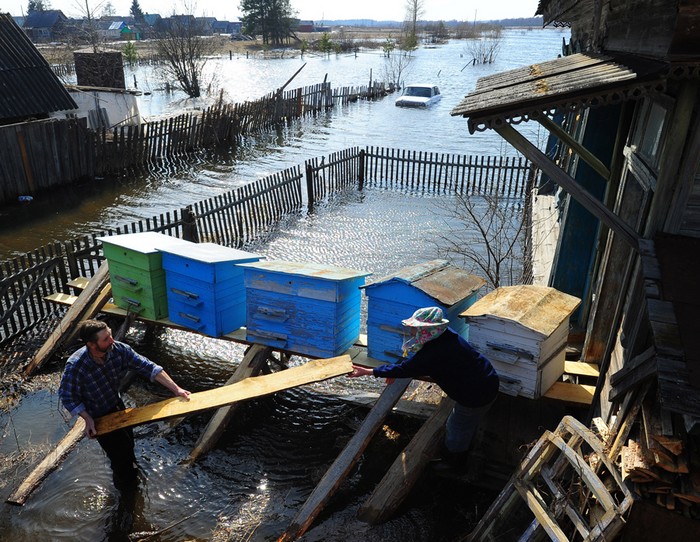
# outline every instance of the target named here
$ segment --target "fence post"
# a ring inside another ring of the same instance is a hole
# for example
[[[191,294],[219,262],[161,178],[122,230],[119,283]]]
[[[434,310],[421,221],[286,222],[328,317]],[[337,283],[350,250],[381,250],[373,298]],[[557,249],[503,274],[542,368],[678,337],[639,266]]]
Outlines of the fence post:
[[[306,162],[306,182],[307,186],[308,208],[309,212],[313,211],[314,203],[314,192],[313,181],[314,171],[312,166],[310,162]]]
[[[181,209],[181,214],[183,222],[183,239],[190,242],[198,243],[199,241],[196,216],[192,209],[191,205]]]
[[[366,152],[363,148],[359,152],[358,176],[358,188],[361,192],[364,188],[365,174],[365,158]]]

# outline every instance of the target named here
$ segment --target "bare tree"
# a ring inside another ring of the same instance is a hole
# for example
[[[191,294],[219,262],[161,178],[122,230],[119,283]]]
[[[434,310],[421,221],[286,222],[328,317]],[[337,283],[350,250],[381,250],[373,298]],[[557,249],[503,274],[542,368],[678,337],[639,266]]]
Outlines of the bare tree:
[[[395,85],[398,89],[402,88],[405,78],[410,72],[409,68],[413,58],[410,51],[400,49],[386,52],[384,60],[384,78],[387,83]]]
[[[417,22],[424,12],[424,0],[406,0],[406,15],[405,26],[406,32],[403,49],[412,49],[416,47],[418,43],[417,36]]]
[[[194,16],[190,15],[173,15],[165,21],[156,41],[156,48],[159,55],[164,62],[163,70],[167,78],[173,78],[181,89],[191,98],[201,97],[203,83],[202,76],[208,57],[214,53],[216,48],[214,40],[204,37],[202,24],[196,20]]]
[[[502,38],[501,27],[490,27],[492,28],[481,29],[476,37],[469,40],[465,50],[467,54],[471,57],[474,64],[485,64],[494,62],[500,49],[502,42]]]
[[[471,272],[484,276],[488,281],[490,288],[521,283],[523,279],[525,247],[525,215],[523,205],[508,198],[495,195],[486,196],[476,195],[457,195],[448,211],[455,220],[448,223],[443,231],[438,234],[436,244],[440,256],[459,264]]]

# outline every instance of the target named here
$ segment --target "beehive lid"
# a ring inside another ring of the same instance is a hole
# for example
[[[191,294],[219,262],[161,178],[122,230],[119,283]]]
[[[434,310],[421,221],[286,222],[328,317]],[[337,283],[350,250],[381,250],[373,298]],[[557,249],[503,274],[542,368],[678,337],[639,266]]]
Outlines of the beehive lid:
[[[192,247],[196,244],[178,238],[155,232],[140,232],[138,233],[126,234],[98,237],[97,239],[102,242],[145,254],[153,253],[159,250],[176,246]]]
[[[571,314],[579,305],[580,299],[558,291],[554,288],[530,285],[521,285],[499,288],[491,292],[460,314],[460,316],[469,319],[492,317],[509,320],[532,330],[545,337],[550,336]]]
[[[345,268],[316,263],[300,262],[293,262],[277,260],[245,263],[240,264],[241,267],[258,269],[273,272],[311,277],[319,279],[332,280],[338,281],[367,276],[372,273]]]
[[[394,281],[405,283],[418,289],[447,307],[451,306],[461,301],[481,288],[487,282],[482,278],[468,273],[462,269],[452,265],[447,261],[438,259],[403,268],[391,275],[383,277],[365,285],[364,288],[371,288]]]
[[[162,249],[162,252],[206,263],[235,262],[247,262],[260,260],[261,256],[253,253],[227,247],[213,243],[194,243],[190,245],[173,245]]]

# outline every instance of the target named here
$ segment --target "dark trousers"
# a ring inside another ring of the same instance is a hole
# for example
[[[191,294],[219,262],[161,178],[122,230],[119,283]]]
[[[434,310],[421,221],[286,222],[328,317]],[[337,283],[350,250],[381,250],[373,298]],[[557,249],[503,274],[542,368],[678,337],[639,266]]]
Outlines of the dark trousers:
[[[121,490],[131,488],[136,484],[137,478],[137,470],[135,465],[134,440],[133,432],[132,428],[123,428],[97,437],[97,440],[109,459],[113,474],[113,479],[116,489]]]

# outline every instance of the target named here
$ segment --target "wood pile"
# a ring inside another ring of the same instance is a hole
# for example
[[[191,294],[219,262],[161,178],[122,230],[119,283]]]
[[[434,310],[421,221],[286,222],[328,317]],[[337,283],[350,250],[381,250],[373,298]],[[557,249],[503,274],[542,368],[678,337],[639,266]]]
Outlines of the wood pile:
[[[653,401],[649,397],[642,403],[638,419],[638,434],[636,439],[629,439],[626,446],[621,446],[620,463],[623,478],[634,492],[637,498],[651,501],[668,510],[677,512],[689,518],[700,519],[700,452],[692,436],[686,435],[682,421],[673,418],[671,413],[662,409],[657,401]]]

